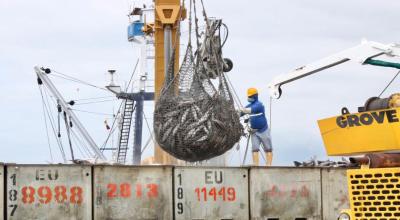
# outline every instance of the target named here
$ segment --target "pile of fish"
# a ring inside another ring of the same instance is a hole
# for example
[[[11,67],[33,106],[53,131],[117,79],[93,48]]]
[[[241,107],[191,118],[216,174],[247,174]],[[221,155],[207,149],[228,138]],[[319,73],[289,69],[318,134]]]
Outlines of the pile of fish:
[[[161,99],[156,105],[154,124],[155,135],[158,143],[163,149],[177,158],[183,160],[192,162],[205,160],[223,154],[239,141],[242,131],[241,126],[236,113],[233,108],[229,108],[230,103],[216,95],[209,99],[185,99],[178,97],[172,97],[169,99]]]
[[[322,160],[317,160],[316,157],[312,157],[311,159],[303,162],[294,161],[294,165],[297,167],[351,167],[356,166],[353,164],[344,158],[343,157],[341,161],[334,161],[328,160],[320,161]]]

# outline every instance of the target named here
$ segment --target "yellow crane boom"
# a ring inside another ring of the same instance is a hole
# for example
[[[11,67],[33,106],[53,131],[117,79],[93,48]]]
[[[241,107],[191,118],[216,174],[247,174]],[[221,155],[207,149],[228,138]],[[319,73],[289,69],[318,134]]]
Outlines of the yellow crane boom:
[[[400,123],[399,95],[395,94],[388,98],[382,99],[375,97],[366,103],[375,103],[375,108],[368,104],[357,114],[351,114],[348,112],[342,112],[342,115],[318,121],[319,127],[328,156],[351,155],[361,154],[371,152],[386,152],[400,149],[400,131],[398,127]],[[361,44],[317,61],[308,65],[300,67],[288,74],[276,77],[268,86],[272,97],[279,98],[282,92],[281,87],[283,85],[348,61],[355,61],[361,64],[367,64],[379,66],[390,67],[400,69],[400,64],[377,60],[375,58],[382,55],[393,57],[400,57],[400,46],[397,44],[385,44],[364,40]]]

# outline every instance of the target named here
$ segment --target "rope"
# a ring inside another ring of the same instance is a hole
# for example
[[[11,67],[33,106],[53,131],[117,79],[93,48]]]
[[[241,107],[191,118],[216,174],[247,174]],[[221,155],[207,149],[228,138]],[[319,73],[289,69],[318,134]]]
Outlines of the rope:
[[[237,105],[242,108],[243,106],[237,93],[230,80],[227,73],[226,75],[225,73],[225,78],[226,78],[229,85],[234,94],[234,100]],[[236,101],[235,99],[236,97]]]
[[[73,99],[73,101],[80,101],[95,100],[104,99],[115,98],[115,96],[104,96],[102,97],[97,97],[89,98],[77,99]]]
[[[152,133],[151,131],[150,136],[146,142],[146,143],[141,152],[142,155],[143,153],[147,148],[151,141],[153,141],[152,135],[153,137],[153,131]]]
[[[247,139],[246,148],[245,147],[245,152],[242,164],[242,166],[244,166],[247,156],[248,150],[250,139],[250,134]]]
[[[53,74],[50,76],[55,76],[61,78],[72,81],[85,85],[99,89],[103,90],[108,91],[107,89],[100,87],[84,81],[70,76],[54,70],[52,70],[54,73],[62,75],[62,76],[58,76]],[[62,77],[63,75],[65,77]]]
[[[150,137],[153,141],[153,143],[156,143],[156,141],[153,135],[154,132],[151,130],[147,119],[145,114],[143,110],[143,114],[146,124],[146,125],[150,133]],[[147,147],[149,143],[149,141],[144,148],[143,148],[141,153],[143,153]]]
[[[139,62],[139,59],[137,59],[135,66],[132,73],[129,81],[127,86],[125,90],[125,92],[127,92],[129,87],[132,82],[134,76]]]
[[[378,97],[380,98],[383,94],[393,82],[400,74],[400,71],[397,72],[397,73],[390,81],[386,86],[381,92]],[[327,131],[324,133],[321,134],[324,135],[335,131],[341,128],[334,128],[334,129]]]
[[[112,114],[98,112],[95,112],[83,110],[77,109],[70,109],[75,111],[82,112],[92,114],[98,115],[111,116],[115,116]]]
[[[92,157],[91,153],[86,143],[87,142],[82,141],[82,140],[74,130],[72,130],[72,133],[73,135],[80,144],[81,145],[77,145],[79,149],[80,148],[83,149],[87,156],[88,157]]]
[[[95,104],[99,103],[110,102],[116,101],[119,99],[113,98],[115,99],[106,100],[98,101],[89,102],[79,103],[74,104],[76,105],[80,105]]]
[[[196,2],[197,1],[193,0],[193,7],[195,19],[195,26],[196,38],[197,48],[200,48],[200,42],[199,37],[200,39],[199,28],[197,15]]]
[[[43,94],[40,86],[39,85],[39,89],[42,99],[42,105],[43,115],[46,131],[47,140],[50,154],[51,160],[53,164],[54,162],[54,160],[51,148],[49,133],[48,128],[47,119],[45,109],[46,108],[43,97]]]
[[[80,147],[78,147],[78,151],[79,151],[82,158],[86,157],[84,154],[84,153]],[[79,144],[78,144],[76,139],[72,139],[73,142],[75,146],[79,146]]]
[[[116,123],[118,116],[121,112],[122,108],[124,102],[121,102],[116,115],[114,118],[111,128],[111,130],[105,141],[102,146],[103,150],[101,151],[104,152],[104,149],[110,138],[113,133],[114,128],[115,130]]]
[[[171,59],[167,62],[172,63],[170,62],[173,58],[174,60],[175,55],[174,51],[175,51],[177,46],[179,46],[178,42],[180,35],[180,30],[181,26],[180,23],[182,22],[177,22],[177,29],[175,37],[175,41],[171,44],[173,45],[172,54]],[[181,20],[182,14],[182,9],[183,7],[184,9],[185,1],[183,1],[183,5],[184,6],[180,7],[178,15],[178,19]],[[171,30],[172,32],[172,29]]]
[[[115,128],[117,117],[120,113],[124,102],[121,102],[117,112],[117,114],[113,114],[114,118],[111,128],[111,129],[108,135],[101,148],[101,151],[104,152],[105,147],[107,144],[111,136],[115,131],[116,130]],[[125,92],[127,92],[129,87],[132,82],[132,81],[137,69],[139,61],[139,59],[137,59],[136,63],[134,68],[127,86]]]
[[[378,97],[380,98],[382,95],[393,82],[398,76],[400,73],[400,71],[397,72],[397,73],[386,86],[379,95]]]
[[[206,22],[207,27],[211,27],[209,25],[208,16],[207,16],[203,1],[204,0],[200,0],[201,2],[202,7],[203,11],[202,10],[204,18]]]
[[[207,15],[206,10],[204,6],[203,0],[200,0],[201,4],[201,5],[203,8],[203,13],[204,19],[206,22],[207,27],[209,28],[210,26]],[[211,34],[214,35],[214,34],[215,33]]]
[[[52,129],[54,135],[60,151],[61,155],[63,159],[64,163],[67,163],[67,159],[66,158],[64,149],[61,141],[57,138],[57,134],[55,126],[55,122],[53,118],[51,116],[51,110],[48,103],[47,105],[46,102],[49,103],[47,91],[45,90],[43,90],[43,94],[41,89],[40,89],[42,97],[42,103],[44,104],[46,111],[48,117],[51,125]]]

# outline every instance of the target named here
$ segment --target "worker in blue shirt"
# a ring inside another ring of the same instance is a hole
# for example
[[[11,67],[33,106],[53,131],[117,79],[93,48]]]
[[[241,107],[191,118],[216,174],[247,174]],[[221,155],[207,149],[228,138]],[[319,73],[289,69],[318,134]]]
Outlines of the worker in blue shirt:
[[[253,164],[255,165],[259,165],[259,150],[261,144],[266,156],[266,165],[271,166],[273,157],[272,150],[272,144],[271,139],[270,132],[265,114],[265,109],[263,103],[258,100],[258,93],[257,89],[253,88],[248,88],[247,95],[249,104],[245,108],[241,109],[241,116],[248,115],[250,123],[250,135],[252,144],[252,148]]]

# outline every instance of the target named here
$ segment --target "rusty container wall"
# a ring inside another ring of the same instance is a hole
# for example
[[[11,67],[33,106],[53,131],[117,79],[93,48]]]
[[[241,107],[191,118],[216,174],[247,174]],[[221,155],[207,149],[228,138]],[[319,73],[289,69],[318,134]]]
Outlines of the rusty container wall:
[[[94,219],[99,220],[108,220],[112,219],[125,220],[166,220],[173,219],[172,171],[172,167],[162,166],[164,167],[152,166],[147,167],[121,166],[95,166],[94,171],[94,204]]]
[[[338,168],[333,168],[329,169],[322,169],[322,193],[323,215],[323,219],[328,220],[337,219],[338,216],[341,210],[345,209],[349,209],[350,207],[348,196],[347,180],[346,169]]]
[[[0,220],[4,220],[4,214],[3,216],[4,210],[4,187],[5,189],[4,182],[4,166],[2,165],[0,165]]]
[[[219,168],[209,167],[205,168],[185,167],[178,167],[174,169],[174,177],[175,219],[178,220],[218,220],[222,219],[227,220],[244,220],[249,219],[248,180],[248,168]]]
[[[318,220],[322,219],[321,210],[321,170],[317,168],[259,168],[255,167],[250,169],[250,189],[251,219],[255,220],[274,219],[282,219],[293,220],[297,219]]]
[[[56,165],[43,166],[37,165],[11,165],[7,167],[7,219],[10,220],[34,219],[41,220],[55,219],[60,220],[86,220],[92,218],[92,200],[91,193],[92,189],[91,184],[92,175],[90,166]]]

